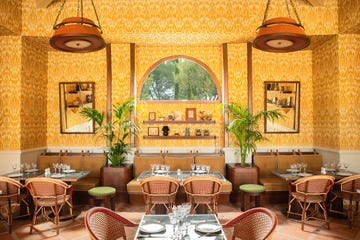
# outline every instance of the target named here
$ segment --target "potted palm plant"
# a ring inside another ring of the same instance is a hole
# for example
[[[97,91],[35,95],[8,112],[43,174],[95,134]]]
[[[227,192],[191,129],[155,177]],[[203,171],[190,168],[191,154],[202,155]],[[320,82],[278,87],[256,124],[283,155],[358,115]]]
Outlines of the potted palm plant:
[[[230,103],[226,106],[230,114],[231,122],[225,126],[226,131],[230,132],[235,136],[236,140],[236,144],[239,148],[240,160],[240,164],[242,167],[246,167],[246,159],[247,155],[253,153],[256,149],[256,143],[263,140],[268,140],[262,133],[259,128],[259,122],[262,118],[266,118],[272,121],[275,119],[282,118],[284,117],[282,113],[277,110],[261,111],[254,115],[247,107],[243,107],[235,103]]]
[[[132,169],[130,164],[127,164],[127,158],[131,150],[131,146],[127,138],[132,135],[137,135],[139,131],[139,127],[137,123],[131,121],[130,117],[131,113],[135,108],[134,99],[130,98],[122,103],[113,104],[113,115],[111,121],[105,121],[105,114],[93,108],[84,108],[80,113],[84,118],[95,121],[95,136],[98,138],[104,138],[107,143],[107,150],[106,154],[107,158],[107,165],[100,169],[101,185],[112,186],[116,188],[118,196],[125,195],[120,193],[126,193],[126,185],[132,178]]]

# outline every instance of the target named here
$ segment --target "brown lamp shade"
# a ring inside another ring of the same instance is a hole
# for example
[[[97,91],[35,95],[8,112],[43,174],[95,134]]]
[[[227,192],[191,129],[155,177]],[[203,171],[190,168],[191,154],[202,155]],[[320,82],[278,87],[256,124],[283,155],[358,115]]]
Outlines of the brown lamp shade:
[[[299,24],[294,20],[290,18],[284,17],[279,17],[266,20],[263,25],[258,28],[259,30],[253,44],[255,48],[265,51],[274,52],[288,52],[300,50],[306,48],[310,43],[310,39],[306,35],[303,26]]]
[[[54,48],[63,51],[69,52],[82,53],[96,51],[103,49],[106,45],[106,43],[102,37],[100,32],[98,28],[92,20],[86,18],[78,17],[65,18],[65,19],[54,27],[55,31],[54,34],[50,40],[50,45]]]

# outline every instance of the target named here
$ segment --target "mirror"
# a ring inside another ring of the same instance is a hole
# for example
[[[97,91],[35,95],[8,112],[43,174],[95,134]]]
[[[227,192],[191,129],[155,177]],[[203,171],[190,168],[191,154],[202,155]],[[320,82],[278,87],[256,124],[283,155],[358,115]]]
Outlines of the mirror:
[[[299,127],[300,91],[300,82],[285,82],[265,82],[265,110],[272,110],[279,109],[285,117],[273,121],[265,119],[265,133],[299,133]]]
[[[82,108],[88,107],[89,108],[94,108],[94,82],[59,82],[60,116],[60,132],[64,134],[75,133],[94,133],[94,123],[92,120],[90,121],[81,116],[80,111],[81,113]]]

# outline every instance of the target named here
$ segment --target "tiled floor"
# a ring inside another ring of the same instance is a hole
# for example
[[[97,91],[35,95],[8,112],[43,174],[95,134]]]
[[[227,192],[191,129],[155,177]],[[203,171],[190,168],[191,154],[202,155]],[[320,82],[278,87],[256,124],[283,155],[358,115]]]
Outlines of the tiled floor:
[[[321,223],[314,221],[313,222],[316,227],[309,226],[305,226],[305,231],[302,231],[300,223],[292,220],[287,220],[285,216],[280,211],[285,208],[286,204],[281,205],[267,205],[266,207],[271,209],[276,212],[279,220],[279,223],[274,234],[272,239],[277,240],[308,240],[353,239],[360,239],[360,215],[356,218],[353,229],[349,229],[345,219],[331,217],[331,230],[329,230]],[[57,237],[55,229],[53,224],[49,222],[36,225],[36,229],[33,234],[29,235],[30,220],[26,219],[22,220],[16,220],[14,223],[14,229],[12,234],[8,234],[5,224],[0,224],[0,240],[13,240],[22,239],[31,240],[44,239],[77,240],[90,239],[83,223],[83,215],[88,206],[76,206],[75,212],[80,214],[75,221],[69,220],[61,222],[60,227],[60,233]],[[123,213],[127,217],[137,222],[143,213],[144,208],[141,206],[134,206],[130,204],[120,203],[116,205],[116,210]],[[219,218],[224,221],[231,216],[234,216],[239,210],[238,206],[228,205],[221,205],[219,208]]]

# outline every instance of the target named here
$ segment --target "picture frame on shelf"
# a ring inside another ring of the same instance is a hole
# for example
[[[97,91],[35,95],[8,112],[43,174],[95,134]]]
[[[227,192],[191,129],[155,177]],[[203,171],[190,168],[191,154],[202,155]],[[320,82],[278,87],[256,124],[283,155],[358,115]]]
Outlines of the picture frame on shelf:
[[[148,127],[148,136],[159,136],[159,127]]]
[[[156,119],[156,113],[154,112],[149,112],[148,116],[148,120],[153,121],[157,120]]]
[[[186,120],[196,120],[196,108],[186,108]]]

